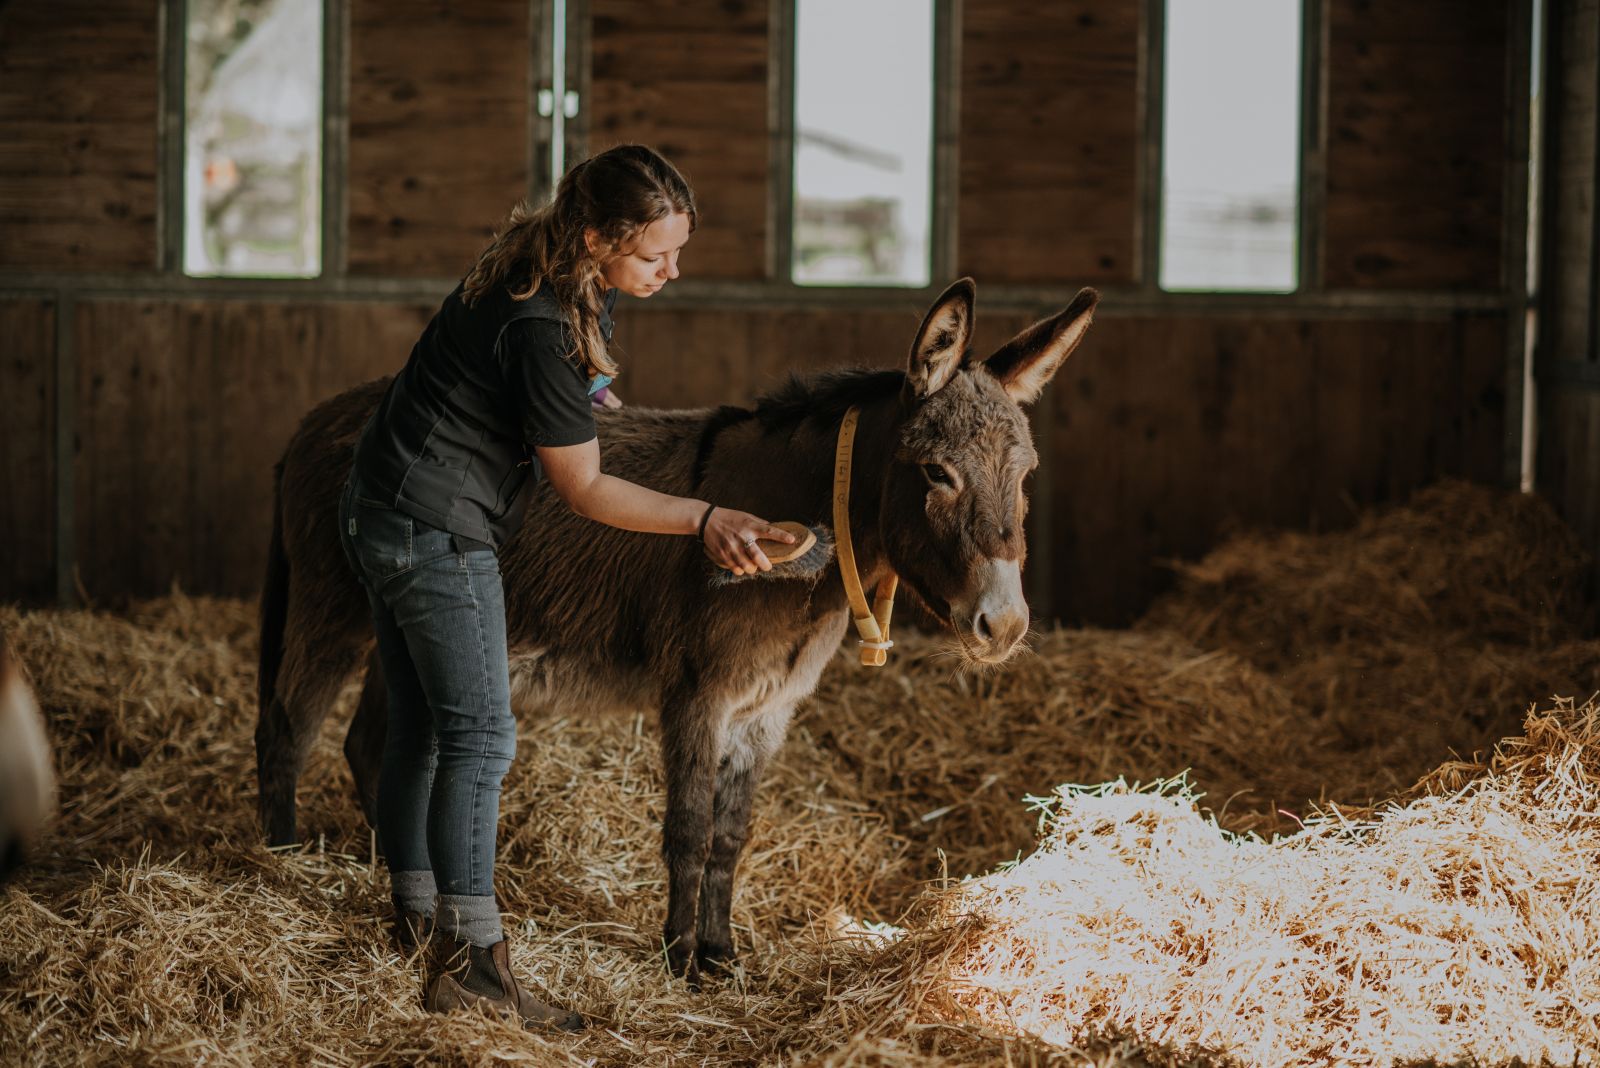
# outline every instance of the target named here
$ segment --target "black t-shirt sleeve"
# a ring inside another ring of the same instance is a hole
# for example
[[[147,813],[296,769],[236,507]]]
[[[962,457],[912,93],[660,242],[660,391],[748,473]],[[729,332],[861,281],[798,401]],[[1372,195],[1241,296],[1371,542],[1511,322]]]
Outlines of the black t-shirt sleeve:
[[[582,444],[596,437],[596,426],[587,390],[587,382],[581,370],[569,359],[561,325],[550,320],[524,319],[511,322],[502,333],[497,352],[525,441],[530,445],[551,447]]]

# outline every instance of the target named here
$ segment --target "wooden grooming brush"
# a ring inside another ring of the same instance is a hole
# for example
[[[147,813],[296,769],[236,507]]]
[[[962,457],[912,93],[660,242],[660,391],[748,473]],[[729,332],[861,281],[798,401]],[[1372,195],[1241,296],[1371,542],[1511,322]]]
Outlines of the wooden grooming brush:
[[[773,540],[758,539],[757,544],[773,566],[770,571],[738,576],[723,568],[714,567],[711,583],[714,587],[732,583],[757,580],[798,579],[816,581],[834,558],[834,544],[831,531],[823,526],[809,528],[799,522],[785,521],[771,524],[792,534],[798,539],[793,545]]]
[[[794,536],[797,540],[791,545],[776,540],[758,539],[756,545],[773,565],[786,563],[802,556],[814,546],[817,540],[816,534],[801,523],[790,521],[781,521],[771,525]]]

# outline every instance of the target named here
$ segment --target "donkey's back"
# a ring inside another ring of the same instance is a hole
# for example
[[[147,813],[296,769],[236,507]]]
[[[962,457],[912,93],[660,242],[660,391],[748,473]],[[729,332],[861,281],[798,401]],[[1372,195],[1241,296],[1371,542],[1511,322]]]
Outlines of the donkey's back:
[[[533,491],[525,520],[500,551],[514,692],[519,705],[589,713],[605,708],[658,706],[675,689],[715,687],[736,705],[753,710],[780,694],[792,702],[810,692],[845,624],[842,616],[797,583],[750,581],[712,592],[711,568],[696,539],[621,530],[578,516],[542,481]],[[365,594],[343,555],[337,524],[338,500],[359,434],[387,388],[385,378],[354,388],[309,412],[290,441],[278,468],[273,532],[263,599],[257,756],[263,821],[274,845],[295,841],[294,791],[309,748],[339,690],[372,646],[371,620]],[[657,411],[632,407],[599,415],[603,469],[609,474],[676,496],[697,496],[711,410]],[[345,748],[369,816],[384,728],[385,696],[375,659]]]

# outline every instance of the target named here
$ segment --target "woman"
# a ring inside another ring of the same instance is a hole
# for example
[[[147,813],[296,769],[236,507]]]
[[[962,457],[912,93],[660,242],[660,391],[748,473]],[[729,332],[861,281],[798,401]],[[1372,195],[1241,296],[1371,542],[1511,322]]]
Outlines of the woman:
[[[436,965],[425,1000],[434,1012],[482,1002],[532,1023],[581,1028],[581,1017],[535,1000],[512,977],[493,885],[500,786],[514,753],[503,592],[495,551],[520,526],[532,482],[543,476],[576,513],[622,529],[700,537],[713,561],[738,575],[771,568],[755,539],[794,540],[758,517],[695,499],[673,497],[603,474],[590,396],[619,372],[607,350],[617,292],[645,299],[678,276],[678,255],[697,224],[692,192],[675,167],[648,147],[619,146],[578,165],[562,179],[552,204],[531,213],[521,207],[432,319],[361,436],[340,507],[340,530],[347,554],[368,592],[391,707],[377,801],[378,830],[391,876],[397,936],[407,950],[431,937]]]

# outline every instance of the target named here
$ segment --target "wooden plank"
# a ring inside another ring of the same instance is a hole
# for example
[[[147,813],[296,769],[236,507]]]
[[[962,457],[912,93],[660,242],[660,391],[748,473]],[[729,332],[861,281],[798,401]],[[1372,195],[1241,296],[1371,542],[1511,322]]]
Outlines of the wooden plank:
[[[258,305],[230,302],[190,307],[189,330],[183,340],[191,363],[190,382],[205,404],[193,414],[191,478],[198,507],[190,522],[194,546],[182,580],[200,588],[247,595],[260,589],[271,519],[272,473],[297,414],[305,409],[310,368],[301,369],[301,357],[315,367],[325,309],[281,304]]]
[[[768,106],[768,4],[763,0],[691,0],[666,6],[647,0],[595,0],[589,6],[592,13],[592,68],[589,133],[591,154],[623,142],[650,143],[675,163],[695,190],[700,225],[683,254],[681,268],[688,277],[750,279],[767,277],[769,153]]]
[[[514,203],[526,195],[528,185],[529,5],[523,0],[478,0],[470,4],[450,4],[432,0],[350,0],[349,183],[348,265],[351,275],[458,277],[465,273]]]
[[[56,423],[55,304],[45,299],[0,300],[0,336],[6,340],[0,352],[0,397],[4,398],[5,419],[0,419],[0,567],[0,601],[42,602],[54,595],[55,525],[55,433]]]
[[[406,363],[415,344],[435,312],[438,306],[346,302],[319,307],[318,349],[308,354],[304,386],[292,399],[298,410],[292,416],[294,423],[315,404],[357,384],[376,378],[397,373]]]
[[[1546,314],[1540,326],[1546,337],[1546,350],[1559,359],[1594,359],[1597,340],[1591,336],[1595,290],[1594,197],[1596,182],[1597,65],[1600,61],[1600,1],[1574,0],[1552,7],[1552,59],[1555,65],[1547,80],[1553,98],[1548,102],[1553,126],[1545,164],[1551,169],[1545,189],[1551,191],[1541,236],[1548,244],[1543,266],[1547,274],[1542,283]]]
[[[958,270],[986,282],[1061,283],[1134,283],[1137,189],[1140,4],[1129,2],[1110,5],[1077,0],[1045,5],[1018,5],[999,0],[968,0],[962,5]]]
[[[1163,499],[1172,480],[1169,441],[1184,442],[1194,437],[1188,422],[1193,410],[1181,399],[1187,385],[1185,353],[1174,337],[1176,326],[1173,321],[1109,319],[1097,322],[1085,345],[1059,372],[1052,392],[1055,403],[1051,458],[1054,500],[1040,503],[1052,509],[1053,545],[1035,550],[1054,552],[1052,603],[1064,619],[1120,622],[1153,594],[1156,580],[1149,561],[1173,550],[1162,538],[1163,528],[1176,521]]]
[[[156,141],[158,94],[158,3],[154,0],[69,0],[59,3],[19,0],[0,7],[0,267],[66,270],[150,269],[156,266]]]
[[[1507,331],[1514,329],[1520,335],[1524,329],[1519,321],[1513,328],[1499,315],[1464,316],[1459,328],[1460,356],[1455,366],[1442,372],[1458,381],[1458,397],[1455,410],[1443,413],[1444,424],[1454,430],[1455,465],[1462,477],[1491,484],[1503,484],[1505,442],[1508,434],[1521,432],[1508,427],[1505,408]]]
[[[273,467],[299,420],[313,405],[359,382],[398,370],[433,309],[378,304],[113,301],[83,303],[78,314],[80,456],[77,470],[79,557],[85,586],[94,599],[164,594],[174,580],[187,590],[248,596],[259,590],[271,516]]]
[[[902,309],[844,310],[811,309],[663,308],[647,309],[635,304],[619,309],[614,347],[620,352],[624,374],[619,380],[619,392],[631,403],[654,407],[690,407],[727,403],[747,405],[791,375],[835,367],[903,367],[924,309],[909,303]]]
[[[629,403],[647,407],[680,408],[735,402],[744,398],[748,388],[749,343],[741,328],[746,320],[737,314],[699,309],[673,309],[642,311],[630,308],[618,311],[613,347],[618,352],[622,373],[617,379],[618,393]]]
[[[83,587],[94,603],[165,593],[174,579],[183,579],[193,544],[191,523],[199,508],[191,475],[197,410],[189,388],[182,307],[168,302],[107,300],[79,303],[75,317],[78,369],[77,419],[80,444],[74,474],[78,566]]]
[[[1362,0],[1329,0],[1328,113],[1325,280],[1330,287],[1495,289],[1500,285],[1503,168],[1506,148],[1506,33],[1509,0],[1491,0],[1465,5],[1445,0],[1418,0],[1402,4]]]
[[[1571,385],[1563,386],[1547,384],[1540,394],[1537,485],[1593,552],[1600,543],[1600,390]],[[1600,580],[1600,564],[1596,565],[1596,577]]]

